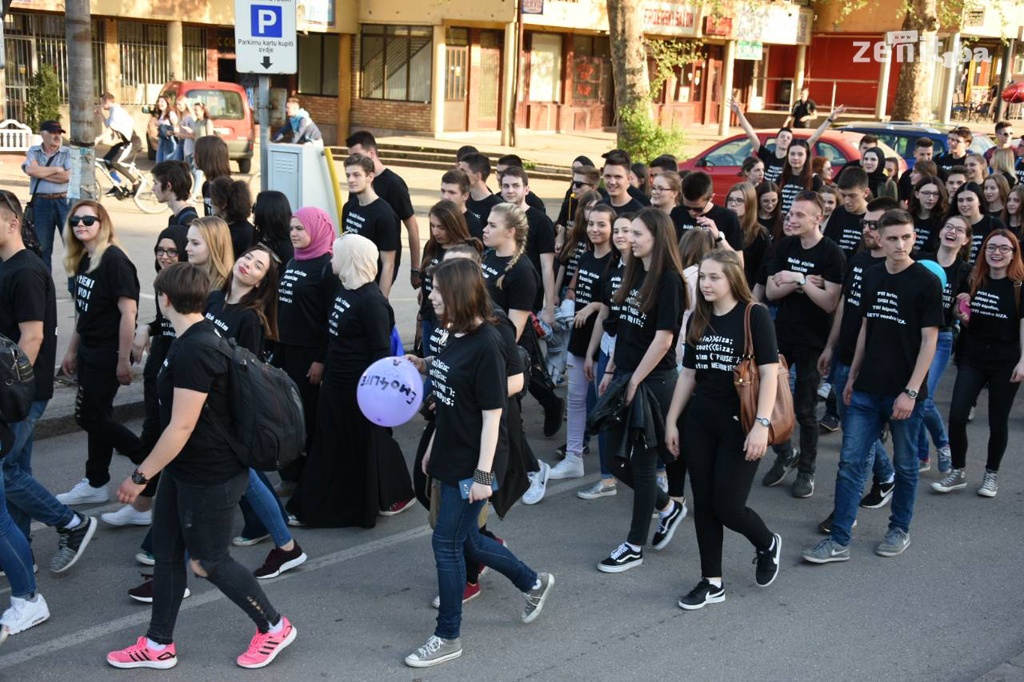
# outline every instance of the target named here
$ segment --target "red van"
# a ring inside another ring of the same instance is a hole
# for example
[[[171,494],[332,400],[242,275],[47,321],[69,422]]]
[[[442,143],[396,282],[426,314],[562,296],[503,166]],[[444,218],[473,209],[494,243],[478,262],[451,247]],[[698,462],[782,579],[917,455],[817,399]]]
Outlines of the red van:
[[[245,89],[235,83],[216,81],[170,81],[161,89],[161,96],[165,97],[172,106],[176,98],[180,96],[186,97],[191,105],[199,101],[204,104],[218,136],[228,145],[229,159],[237,161],[240,173],[245,174],[250,173],[254,148],[255,132],[253,116]],[[150,160],[154,159],[157,142],[156,138],[149,138],[148,143]]]

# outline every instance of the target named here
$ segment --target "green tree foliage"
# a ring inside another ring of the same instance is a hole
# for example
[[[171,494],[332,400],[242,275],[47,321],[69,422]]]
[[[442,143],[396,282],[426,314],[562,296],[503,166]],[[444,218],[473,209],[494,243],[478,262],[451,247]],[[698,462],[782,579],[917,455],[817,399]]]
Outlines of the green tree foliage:
[[[44,120],[59,120],[61,100],[60,95],[60,84],[55,70],[48,64],[43,64],[32,79],[32,85],[27,93],[26,112],[26,124],[36,131]]]

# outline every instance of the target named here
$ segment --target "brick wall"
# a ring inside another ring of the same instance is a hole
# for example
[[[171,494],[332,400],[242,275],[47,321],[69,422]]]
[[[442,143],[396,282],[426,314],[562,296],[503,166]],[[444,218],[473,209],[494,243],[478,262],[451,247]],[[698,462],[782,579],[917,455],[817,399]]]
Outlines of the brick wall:
[[[308,111],[322,133],[326,145],[342,144],[344,139],[339,139],[337,127],[338,111],[339,102],[337,97],[330,97],[306,95],[297,95],[302,107]]]
[[[361,90],[361,44],[360,35],[355,35],[352,41],[352,88],[351,129],[369,129],[376,135],[385,135],[403,132],[431,132],[431,103],[376,100],[364,100],[359,97]]]

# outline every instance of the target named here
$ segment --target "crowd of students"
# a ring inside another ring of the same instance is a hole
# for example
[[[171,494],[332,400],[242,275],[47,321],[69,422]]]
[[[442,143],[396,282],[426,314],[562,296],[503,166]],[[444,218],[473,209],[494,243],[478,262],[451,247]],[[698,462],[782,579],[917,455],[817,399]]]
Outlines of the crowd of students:
[[[230,179],[223,141],[200,137],[194,153],[204,172],[204,218],[189,204],[193,179],[189,165],[173,160],[156,164],[154,193],[172,212],[154,244],[157,314],[149,323],[138,320],[139,282],[135,265],[120,246],[111,217],[97,201],[76,202],[64,229],[66,272],[73,280],[76,321],[61,369],[79,380],[75,418],[88,437],[84,479],[56,497],[31,477],[32,430],[52,394],[57,325],[53,279],[44,262],[24,247],[19,200],[6,190],[0,203],[0,332],[19,343],[37,368],[36,398],[29,416],[4,439],[0,559],[13,591],[0,639],[47,620],[49,608],[36,586],[28,537],[31,518],[55,528],[60,538],[51,571],[70,569],[90,544],[99,522],[73,507],[109,502],[110,463],[116,450],[137,467],[115,492],[123,507],[100,517],[111,526],[152,526],[135,558],[154,574],[128,594],[154,606],[149,630],[133,644],[106,657],[115,668],[170,668],[177,663],[173,632],[180,601],[189,596],[185,568],[215,584],[254,621],[257,632],[237,664],[263,668],[296,638],[297,629],[271,605],[259,582],[300,566],[308,558],[289,529],[300,526],[369,528],[420,503],[429,508],[439,585],[435,632],[404,660],[411,667],[429,667],[461,656],[461,606],[480,593],[479,576],[488,566],[506,576],[524,595],[524,623],[541,615],[556,577],[529,567],[486,527],[488,503],[503,517],[515,502],[540,503],[549,480],[582,478],[595,439],[600,479],[576,492],[587,502],[618,495],[620,482],[634,491],[628,531],[595,568],[619,574],[643,563],[645,546],[662,551],[692,509],[700,555],[700,577],[677,604],[688,611],[724,600],[723,529],[740,532],[754,547],[755,584],[767,588],[779,574],[782,539],[746,502],[769,444],[776,455],[761,484],[778,487],[795,467],[792,496],[806,499],[816,492],[819,396],[831,396],[821,426],[843,427],[833,513],[817,526],[828,537],[801,552],[810,564],[847,560],[857,509],[893,505],[888,530],[874,551],[885,557],[907,548],[919,474],[937,460],[939,494],[966,488],[967,423],[981,390],[988,387],[991,436],[979,496],[995,497],[1010,408],[1023,375],[1020,230],[1023,195],[1012,174],[967,164],[962,128],[950,132],[950,154],[930,160],[931,140],[919,140],[915,169],[892,178],[876,141],[864,136],[861,162],[848,164],[836,177],[810,153],[814,146],[782,128],[769,150],[735,107],[755,149],[726,196],[716,197],[706,172],[683,173],[667,154],[638,165],[622,150],[607,151],[600,166],[581,155],[554,222],[531,187],[519,156],[497,159],[497,195],[489,189],[490,159],[471,147],[459,149],[456,167],[442,174],[423,251],[407,185],[379,158],[372,134],[351,135],[344,167],[349,196],[338,227],[318,208],[292,207],[280,192],[263,192],[252,202],[247,185]],[[237,460],[228,443],[227,363],[217,337],[228,338],[285,371],[298,386],[306,421],[306,453],[282,472],[279,486]],[[410,281],[420,296],[412,360],[426,380],[425,427],[410,471],[393,434],[364,417],[355,399],[359,377],[374,361],[394,354],[395,313],[388,299],[402,262],[401,225],[408,235]],[[113,419],[113,398],[143,357],[146,416],[140,436]],[[782,443],[770,438],[781,354],[789,361],[798,437]],[[749,341],[761,380],[753,425],[744,430],[733,375]],[[544,459],[534,453],[521,420],[526,392],[542,405],[544,436],[555,436],[566,423],[564,445]],[[953,355],[958,366],[947,430],[933,396]],[[248,571],[228,551],[271,538],[274,546],[260,567]],[[246,523],[238,535],[231,532],[237,504]]]

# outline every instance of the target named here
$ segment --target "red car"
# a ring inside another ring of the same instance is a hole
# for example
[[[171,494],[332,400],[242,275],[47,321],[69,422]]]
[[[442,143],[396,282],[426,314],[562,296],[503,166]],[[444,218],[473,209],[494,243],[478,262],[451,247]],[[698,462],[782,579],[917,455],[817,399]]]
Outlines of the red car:
[[[712,177],[716,202],[723,205],[729,189],[735,184],[744,180],[739,174],[745,157],[757,154],[745,134],[738,134],[716,143],[696,156],[680,164],[680,169],[688,171],[699,170],[706,172]],[[860,158],[859,145],[863,133],[828,130],[817,140],[812,151],[812,156],[824,156],[830,159],[833,168],[832,177],[836,179],[844,164]],[[774,149],[774,141],[777,130],[764,130],[756,132],[763,143],[770,149]],[[900,173],[906,170],[906,163],[896,152],[882,142],[878,144],[887,157],[899,158]],[[795,139],[808,139],[814,131],[810,129],[798,129],[793,131]]]

